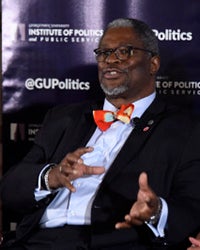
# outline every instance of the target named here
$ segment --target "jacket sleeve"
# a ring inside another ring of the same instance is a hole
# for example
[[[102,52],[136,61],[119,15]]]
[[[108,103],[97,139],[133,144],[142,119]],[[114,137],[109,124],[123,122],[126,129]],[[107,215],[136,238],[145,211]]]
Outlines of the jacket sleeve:
[[[42,169],[49,161],[57,143],[62,135],[63,131],[62,126],[57,129],[58,124],[55,120],[52,109],[46,114],[44,121],[40,130],[37,135],[33,146],[29,153],[25,156],[23,160],[14,166],[10,168],[6,174],[3,177],[0,184],[1,197],[4,207],[12,211],[22,213],[30,212],[33,208],[34,209],[38,207],[38,202],[36,202],[34,195],[34,191],[37,185],[38,177]]]
[[[185,143],[179,162],[178,167],[176,171],[174,176],[170,194],[167,198],[167,202],[169,207],[169,211],[167,225],[166,236],[169,242],[176,241],[178,242],[184,239],[188,239],[188,235],[196,234],[195,229],[196,231],[200,224],[200,179],[199,181],[200,173],[200,127],[198,123],[191,131],[191,134],[189,138]]]

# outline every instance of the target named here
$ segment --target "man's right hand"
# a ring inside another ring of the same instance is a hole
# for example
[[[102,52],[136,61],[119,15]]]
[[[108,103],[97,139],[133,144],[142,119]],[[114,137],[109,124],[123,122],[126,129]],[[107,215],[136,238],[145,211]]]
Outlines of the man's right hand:
[[[105,172],[105,168],[101,166],[91,166],[85,165],[81,157],[83,154],[88,153],[93,151],[93,147],[82,147],[84,148],[79,148],[73,152],[67,154],[61,162],[54,168],[50,171],[48,180],[49,186],[52,189],[56,189],[60,187],[67,187],[70,191],[75,192],[76,190],[74,186],[73,186],[71,182],[76,179],[84,176],[95,175],[99,175]]]

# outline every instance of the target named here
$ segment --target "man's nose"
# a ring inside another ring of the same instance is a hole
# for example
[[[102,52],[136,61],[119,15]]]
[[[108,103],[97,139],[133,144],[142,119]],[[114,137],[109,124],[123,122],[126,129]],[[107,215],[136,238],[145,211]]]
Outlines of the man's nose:
[[[111,54],[110,52],[110,55],[107,56],[105,60],[106,64],[107,63],[119,62],[120,60],[117,56],[116,52],[114,50]]]

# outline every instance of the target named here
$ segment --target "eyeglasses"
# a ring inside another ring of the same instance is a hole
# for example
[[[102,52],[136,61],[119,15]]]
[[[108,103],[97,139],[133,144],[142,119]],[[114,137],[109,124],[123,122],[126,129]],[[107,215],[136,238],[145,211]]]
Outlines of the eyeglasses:
[[[133,55],[134,50],[139,50],[150,53],[152,56],[156,54],[151,51],[146,49],[130,46],[119,46],[121,47],[106,49],[102,49],[98,48],[94,50],[94,52],[97,62],[104,62],[107,58],[108,57],[113,53],[115,54],[116,58],[122,61],[124,61],[128,59],[129,57]]]

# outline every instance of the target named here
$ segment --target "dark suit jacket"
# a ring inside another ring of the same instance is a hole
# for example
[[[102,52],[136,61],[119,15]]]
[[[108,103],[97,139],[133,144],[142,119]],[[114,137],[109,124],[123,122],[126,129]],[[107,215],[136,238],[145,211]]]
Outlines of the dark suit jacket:
[[[195,233],[200,224],[200,124],[173,105],[168,104],[156,98],[137,124],[106,175],[94,200],[91,213],[92,225],[92,241],[94,245],[109,243],[135,242],[149,245],[153,243],[174,245],[176,250],[190,235]],[[38,134],[32,149],[23,161],[9,171],[4,177],[1,183],[1,195],[4,206],[16,212],[23,214],[23,218],[18,227],[17,234],[18,239],[27,237],[38,223],[44,210],[53,197],[50,196],[37,203],[34,198],[34,190],[37,184],[38,175],[46,163],[59,163],[66,154],[86,144],[96,128],[92,116],[92,110],[97,109],[103,105],[85,103],[68,106],[60,106],[49,111],[44,121],[43,126]],[[138,188],[138,177],[142,171],[148,172],[149,184],[156,193],[167,201],[169,209],[166,231],[166,237],[162,239],[156,239],[149,228],[145,225],[123,230],[114,230],[115,223],[124,220],[124,215],[128,213],[137,196]]]

